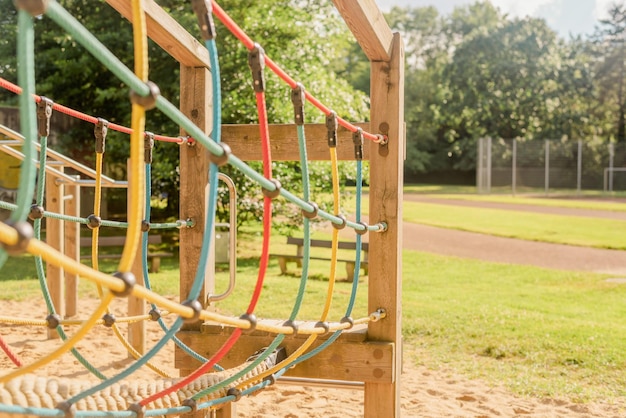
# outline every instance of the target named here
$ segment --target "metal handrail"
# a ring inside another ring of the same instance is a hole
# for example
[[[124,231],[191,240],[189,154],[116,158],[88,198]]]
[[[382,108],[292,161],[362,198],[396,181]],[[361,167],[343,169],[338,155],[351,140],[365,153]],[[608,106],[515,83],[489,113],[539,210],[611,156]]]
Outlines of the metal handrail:
[[[237,228],[237,195],[234,181],[230,177],[223,173],[218,173],[218,178],[226,183],[229,191],[230,215],[229,224],[229,262],[230,278],[228,288],[222,293],[217,295],[207,294],[206,301],[207,305],[213,302],[221,301],[229,296],[235,288],[237,263],[236,250],[237,240],[236,242]]]

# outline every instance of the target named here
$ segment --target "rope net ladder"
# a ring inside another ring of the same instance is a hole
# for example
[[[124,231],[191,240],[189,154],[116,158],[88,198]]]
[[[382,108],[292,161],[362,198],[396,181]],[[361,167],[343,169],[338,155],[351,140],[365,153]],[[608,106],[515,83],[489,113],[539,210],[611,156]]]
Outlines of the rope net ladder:
[[[48,316],[41,320],[1,314],[0,324],[47,329],[49,337],[60,336],[60,341],[34,361],[22,361],[0,333],[0,347],[14,367],[0,371],[0,415],[71,416],[160,416],[181,414],[235,416],[233,402],[265,388],[288,374],[309,381],[321,379],[334,385],[363,384],[365,417],[398,417],[401,355],[401,194],[404,145],[403,116],[403,53],[401,37],[392,33],[372,0],[335,0],[335,5],[371,61],[371,123],[355,125],[341,118],[283,70],[228,15],[215,1],[192,0],[189,7],[197,14],[203,46],[152,0],[106,0],[133,24],[134,69],[127,68],[55,0],[18,0],[18,85],[0,78],[0,87],[20,95],[20,133],[0,125],[0,132],[11,139],[0,144],[0,151],[22,160],[16,202],[0,202],[0,208],[10,211],[9,219],[0,223],[0,270],[9,257],[33,254]],[[256,283],[245,311],[239,318],[220,314],[209,307],[205,295],[213,294],[215,287],[212,260],[219,168],[227,163],[256,182],[263,193],[263,237]],[[35,94],[35,18],[39,15],[54,21],[131,89],[131,126],[127,128],[71,109]],[[279,320],[258,320],[254,312],[263,293],[269,260],[273,199],[280,196],[301,209],[304,247],[300,285],[290,316]],[[221,89],[214,17],[247,47],[259,124],[231,127],[221,125]],[[155,140],[180,145],[180,221],[164,224],[150,223],[150,187],[152,152]],[[149,229],[180,228],[180,302],[173,301],[152,291],[147,265]],[[299,315],[307,283],[310,254],[310,221],[317,216],[333,226],[329,281],[319,317],[306,322]],[[95,168],[88,168],[47,148],[53,110],[93,124],[96,147]],[[149,78],[147,47],[148,35],[180,61],[180,107],[173,106]],[[110,329],[134,360],[120,370],[100,370],[79,352],[80,342],[102,327]],[[329,317],[334,291],[340,229],[352,228],[356,243],[354,276],[349,300],[342,318]],[[294,107],[293,141],[285,140],[283,131],[270,124],[266,113],[264,72],[270,69],[288,86]],[[102,174],[107,130],[117,130],[130,136],[128,181],[119,182]],[[308,160],[330,159],[333,188],[333,213],[322,211],[309,195]],[[72,289],[80,279],[96,284],[100,301],[87,318],[70,320],[76,305],[66,310],[62,273],[73,279],[64,284]],[[99,269],[98,245],[102,226],[124,229],[125,239],[116,272],[108,275]],[[354,221],[342,217],[337,165],[340,160],[356,160],[357,195]],[[125,223],[101,219],[102,187],[125,187],[128,191],[128,217]],[[359,279],[362,236],[369,233],[370,254],[367,317],[352,318]],[[297,197],[271,175],[273,159],[301,161],[303,194]],[[93,376],[86,378],[38,376],[36,372],[70,354]],[[156,107],[182,129],[180,137],[172,137],[145,132],[145,112]],[[66,214],[67,192],[79,195],[81,186],[94,187],[94,212],[80,218],[78,207]],[[370,160],[370,224],[361,220],[362,160]],[[158,366],[157,356],[169,342],[175,343],[175,365],[182,377],[172,377]],[[91,230],[91,267],[81,263],[78,251],[79,225],[86,225]],[[304,124],[304,108],[307,101],[324,114],[326,124]],[[158,321],[162,336],[146,351],[145,321]],[[111,307],[121,299],[128,300],[128,316],[116,318]],[[160,377],[144,380],[131,378],[144,365]],[[62,166],[69,166],[90,178],[86,180],[64,174]],[[260,174],[245,163],[260,157],[263,164]],[[42,241],[41,222],[46,218],[46,241]],[[128,339],[117,324],[128,324]]]

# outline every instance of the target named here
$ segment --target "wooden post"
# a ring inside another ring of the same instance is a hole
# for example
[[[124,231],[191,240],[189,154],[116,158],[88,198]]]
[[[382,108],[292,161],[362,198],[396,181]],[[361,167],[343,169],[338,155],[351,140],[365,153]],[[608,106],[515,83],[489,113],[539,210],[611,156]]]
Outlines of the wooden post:
[[[128,325],[128,342],[136,351],[142,354],[145,352],[145,321],[138,321]],[[131,271],[134,275],[136,279],[136,284],[143,286],[145,285],[143,274],[143,265],[144,261],[142,255],[142,246],[140,245],[131,267]],[[128,315],[133,316],[144,315],[146,302],[141,298],[130,295],[128,298]],[[131,165],[130,158],[127,162],[128,183],[131,184]],[[131,213],[130,205],[127,209],[127,213]],[[129,194],[132,192],[129,187],[126,192]],[[130,194],[126,200],[130,204]],[[134,358],[129,352],[128,358]],[[142,213],[146,212],[142,208]]]
[[[76,222],[65,222],[64,251],[65,255],[80,263],[80,224]],[[65,271],[65,293],[66,307],[65,316],[70,317],[75,316],[77,312],[78,275]],[[65,213],[70,216],[80,217],[80,185],[76,184],[65,184],[65,190],[66,194],[65,199]],[[81,176],[74,176],[75,180],[79,180]]]
[[[402,235],[402,200],[404,145],[403,95],[404,91],[403,75],[404,59],[402,40],[398,34],[394,34],[390,61],[372,61],[371,66],[371,125],[373,132],[378,132],[389,136],[389,144],[370,149],[370,223],[387,222],[388,230],[383,233],[371,233],[369,241],[370,258],[369,269],[369,289],[368,304],[370,312],[383,307],[386,311],[387,317],[379,322],[368,324],[368,340],[393,342],[395,352],[392,384],[365,382],[365,395],[364,410],[366,418],[389,417],[400,417],[400,376],[402,355],[401,324]],[[374,374],[381,372],[373,369]]]
[[[51,299],[57,313],[62,319],[65,315],[65,308],[63,274],[63,269],[47,262],[46,265],[46,276]],[[48,175],[46,179],[45,189],[46,197],[46,202],[45,207],[46,211],[63,214],[63,205],[64,185],[54,176]],[[45,220],[46,230],[46,243],[52,248],[62,253],[64,252],[64,244],[63,233],[64,221],[47,217]],[[55,329],[48,329],[47,333],[48,339],[58,338],[58,334]],[[60,166],[56,168],[63,173],[63,167]]]
[[[200,259],[200,254],[204,236],[206,205],[205,191],[208,179],[209,161],[208,152],[204,147],[197,145],[182,145],[180,152],[180,213],[182,218],[193,220],[194,224],[193,228],[184,228],[180,230],[180,295],[181,301],[189,295]],[[197,68],[181,65],[180,76],[180,109],[194,124],[208,134],[212,129],[211,75],[208,69],[203,67]],[[210,274],[205,275],[205,282],[200,292],[199,302],[206,308],[206,294],[214,291],[214,266],[211,261],[215,259],[211,256],[207,268]],[[200,330],[201,321],[184,324],[183,330]],[[181,377],[187,375],[194,370],[194,364],[190,363],[187,367],[180,368]],[[205,412],[200,411],[196,414],[186,414],[190,416],[203,417]],[[180,133],[185,136],[186,132]]]

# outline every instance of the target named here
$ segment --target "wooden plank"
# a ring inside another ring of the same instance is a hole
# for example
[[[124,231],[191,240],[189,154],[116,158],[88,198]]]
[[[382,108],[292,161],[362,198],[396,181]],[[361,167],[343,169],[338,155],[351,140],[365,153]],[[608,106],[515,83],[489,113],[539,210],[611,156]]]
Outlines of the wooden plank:
[[[80,230],[80,224],[77,222],[65,222],[64,247],[64,254],[76,261],[80,261],[80,247],[76,244],[79,242]],[[65,288],[66,312],[65,313],[66,317],[74,317],[77,313],[78,285],[78,275],[64,270]],[[80,186],[77,184],[65,184],[65,189],[66,197],[64,210],[66,215],[80,217]],[[76,180],[80,179],[80,176],[75,176]]]
[[[367,326],[364,324],[356,324],[351,330],[343,332],[341,337],[342,341],[359,342],[364,343],[367,339]],[[202,334],[209,336],[209,339],[216,335],[227,336],[232,333],[233,328],[208,321],[202,325],[201,330]],[[269,326],[282,326],[286,319],[258,319],[257,324],[265,324]],[[245,331],[245,335],[258,336],[271,336],[276,335],[266,331],[256,329],[252,331]],[[299,328],[313,328],[317,322],[315,321],[295,321]],[[302,334],[290,335],[287,338],[303,340],[307,339],[310,335]],[[324,335],[318,335],[318,340],[327,340],[333,333],[329,333]]]
[[[333,0],[336,7],[370,61],[389,61],[391,54],[393,35],[381,12],[378,8],[374,0]]]
[[[55,312],[63,318],[65,314],[64,284],[62,267],[58,267],[51,263],[46,262],[46,277],[51,299],[55,309]],[[46,193],[45,207],[46,211],[63,214],[64,205],[63,200],[64,185],[60,182],[56,182],[56,176],[47,175],[45,183],[45,195]],[[57,219],[45,218],[46,238],[46,243],[52,248],[62,253],[64,252],[63,246],[64,242],[63,235],[64,221]],[[49,339],[58,338],[58,334],[55,329],[47,329],[47,335]],[[63,173],[63,167],[59,167],[58,170]]]
[[[205,194],[205,189],[208,179],[209,164],[208,153],[204,147],[198,146],[181,146],[180,151],[180,214],[185,219],[191,218],[194,222],[194,228],[184,228],[180,230],[180,294],[182,299],[186,298],[192,286],[200,259],[200,254],[204,235],[206,203]],[[210,73],[205,68],[190,68],[181,66],[181,110],[194,124],[208,134],[212,129],[211,116],[212,103],[210,92],[211,87]],[[205,283],[200,294],[200,299],[204,306],[204,300],[207,293],[210,289],[210,283]],[[184,324],[184,329],[199,329],[199,324]],[[185,131],[181,135],[188,135]]]
[[[311,239],[311,247],[328,248],[332,248],[332,241],[327,240]],[[356,250],[356,242],[348,241],[338,241],[338,248],[341,249]],[[291,245],[304,246],[304,238],[291,237],[287,237],[287,244]],[[362,242],[362,249],[367,252],[369,247],[368,242]]]
[[[230,146],[234,154],[243,161],[259,161],[262,155],[260,133],[258,125],[254,124],[247,125],[222,125],[222,140]],[[291,124],[273,124],[269,126],[272,159],[276,161],[299,161],[299,147],[296,126]],[[309,161],[329,161],[329,150],[327,142],[327,131],[324,124],[305,124],[305,131],[307,146],[307,156]],[[354,146],[352,140],[352,133],[341,126],[338,133],[337,156],[338,160],[354,160]],[[368,160],[371,141],[364,140],[364,160]],[[359,123],[355,125],[369,132],[370,123]]]
[[[369,266],[368,308],[370,312],[383,307],[387,313],[387,317],[369,325],[368,336],[373,340],[394,342],[396,346],[393,383],[385,384],[366,382],[364,409],[366,418],[384,417],[400,417],[401,323],[402,257],[402,198],[404,147],[404,95],[404,57],[402,41],[399,35],[395,34],[390,62],[372,62],[371,71],[371,112],[372,126],[389,137],[389,143],[370,154],[370,205],[369,218],[370,222],[386,222],[388,227],[387,232],[371,234],[369,238],[370,256],[377,261]]]
[[[344,340],[343,335],[317,355],[289,370],[285,375],[308,378],[323,379],[331,379],[362,382],[373,382],[388,384],[392,381],[395,350],[394,343],[366,341],[362,342],[353,342]],[[268,346],[276,336],[270,335],[251,335],[243,334],[238,343],[219,362],[224,368],[229,368],[239,365],[256,351]],[[210,335],[187,331],[176,334],[186,345],[194,348],[198,353],[208,358],[228,339],[229,333]],[[176,347],[175,364],[177,368],[198,367],[200,363]],[[280,347],[285,347],[287,354],[292,353],[303,343],[304,339],[286,336]],[[311,350],[323,343],[323,339],[319,338],[310,349]],[[382,413],[379,417],[386,416]]]
[[[98,236],[98,247],[122,246],[125,245],[126,240],[126,236]],[[148,236],[148,244],[162,244],[162,236],[153,234]],[[81,247],[91,247],[92,241],[92,237],[80,237],[80,243]]]
[[[146,15],[147,35],[175,59],[183,65],[190,67],[203,67],[210,68],[208,52],[205,47],[199,42],[184,28],[166,12],[153,0],[144,0],[143,3]],[[132,20],[132,15],[131,2],[124,0],[106,0],[108,4],[120,13],[125,19]],[[196,29],[199,35],[199,29],[193,28]]]

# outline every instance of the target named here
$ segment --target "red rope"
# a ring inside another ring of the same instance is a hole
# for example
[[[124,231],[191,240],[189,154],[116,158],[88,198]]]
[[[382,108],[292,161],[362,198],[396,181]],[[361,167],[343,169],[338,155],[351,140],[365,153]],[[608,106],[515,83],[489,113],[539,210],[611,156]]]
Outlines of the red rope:
[[[249,51],[254,48],[254,42],[230,17],[214,0],[212,0],[212,6],[214,14],[236,38],[240,40]],[[297,82],[292,78],[279,66],[268,57],[266,55],[265,60],[266,65],[281,79],[292,88],[296,88]],[[309,102],[316,107],[326,115],[330,114],[331,110],[311,94],[306,92],[306,97]],[[341,117],[337,117],[338,124],[352,132],[356,132],[359,128]],[[363,131],[363,137],[376,142],[380,141],[382,136]]]
[[[0,347],[11,360],[17,367],[21,367],[22,366],[22,362],[20,360],[12,351],[1,336],[0,337]]]
[[[53,109],[59,112],[74,118],[79,119],[92,124],[97,124],[98,118],[80,112],[57,103],[53,103]],[[0,87],[10,91],[21,96],[22,89],[18,86],[0,77]],[[171,137],[160,135],[154,135],[154,139],[160,141],[180,144],[186,142],[182,137]],[[109,123],[108,128],[112,130],[130,135],[132,133],[132,129],[124,126],[113,123]],[[41,97],[37,95],[33,95],[34,99],[37,103],[41,101]]]
[[[236,328],[226,341],[215,354],[196,370],[170,387],[152,395],[140,401],[139,404],[144,406],[180,389],[194,381],[204,374],[209,372],[232,348],[242,334],[242,329]],[[264,201],[263,230],[263,240],[262,249],[257,280],[246,314],[251,315],[254,311],[261,294],[269,260],[269,249],[271,232],[272,216],[272,207],[271,198],[265,196]],[[262,146],[262,157],[264,168],[264,177],[268,179],[272,179],[272,163],[268,121],[266,107],[265,94],[262,92],[256,92],[256,98]]]

